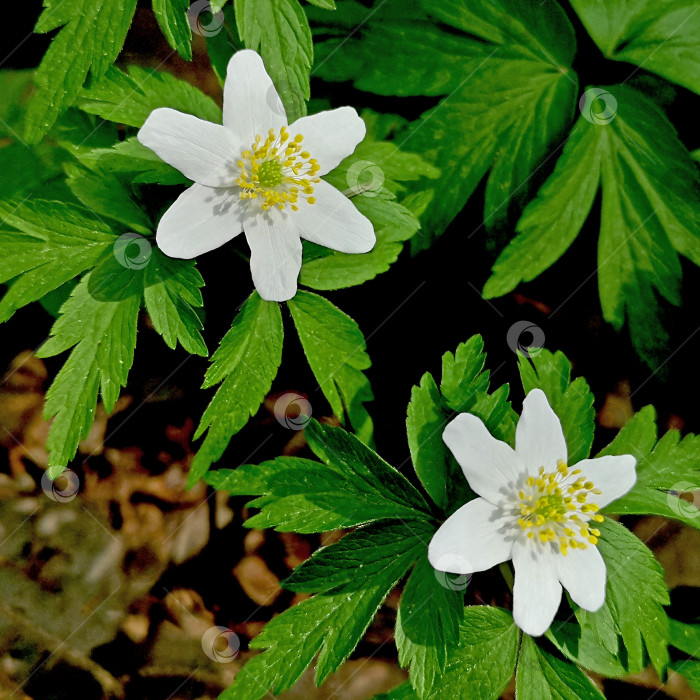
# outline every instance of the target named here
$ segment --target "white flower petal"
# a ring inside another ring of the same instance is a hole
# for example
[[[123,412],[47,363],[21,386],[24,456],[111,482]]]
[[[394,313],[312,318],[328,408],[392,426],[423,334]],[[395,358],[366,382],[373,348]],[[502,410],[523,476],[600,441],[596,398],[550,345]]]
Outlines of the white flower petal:
[[[195,184],[183,192],[162,217],[157,228],[156,240],[159,247],[167,256],[178,258],[192,258],[221,246],[243,231],[240,202],[234,190],[227,188],[213,188]]]
[[[366,133],[366,126],[354,108],[345,106],[332,110],[324,111],[317,114],[300,118],[289,126],[290,139],[294,139],[297,134],[302,134],[304,138],[301,144],[304,150],[309,152],[311,157],[317,160],[320,167],[318,174],[322,176],[337,167],[341,161],[353,153],[357,145],[363,140]]]
[[[451,451],[460,465],[471,488],[478,494],[494,504],[498,504],[504,496],[512,495],[516,480],[523,474],[523,467],[514,450],[507,444],[494,438],[480,419],[473,415],[465,413],[459,415],[448,424],[443,433],[443,440]]]
[[[558,555],[555,558],[558,579],[576,604],[588,611],[594,612],[602,606],[605,600],[606,576],[606,565],[597,547],[589,545],[586,550],[569,548],[566,556]]]
[[[516,429],[516,452],[530,474],[537,474],[539,467],[544,466],[546,472],[551,472],[556,468],[558,460],[567,460],[567,448],[560,421],[550,406],[546,396],[542,390],[534,389],[528,393],[523,403],[523,410]]]
[[[622,455],[616,456],[609,455],[601,457],[583,460],[574,466],[573,469],[581,469],[581,474],[576,478],[584,477],[594,483],[595,487],[602,491],[601,495],[591,494],[588,500],[596,504],[601,508],[629,492],[636,483],[636,459],[630,455]]]
[[[300,235],[307,240],[338,251],[348,253],[365,253],[371,250],[377,241],[372,223],[362,214],[357,209],[351,200],[330,184],[323,180],[314,186],[315,204],[309,204],[304,200],[299,200],[299,210],[291,215]]]
[[[236,164],[241,145],[226,128],[221,125],[211,123],[170,108],[158,108],[151,113],[137,135],[139,141],[154,152],[164,161],[178,170],[194,182],[211,187],[230,186],[235,182],[238,170]]]
[[[515,570],[513,597],[513,615],[515,623],[526,633],[532,636],[540,636],[549,628],[560,605],[562,588],[557,576],[555,560],[556,555],[551,549],[529,542],[517,542],[513,548],[513,562]]]
[[[251,250],[251,272],[254,284],[261,297],[266,300],[279,302],[289,300],[296,294],[298,277],[301,266],[302,254],[302,244],[293,221],[293,213],[284,212],[273,208],[264,213],[255,213],[245,218],[244,223],[245,235]]]
[[[264,138],[269,130],[273,128],[278,131],[283,126],[287,125],[286,113],[273,83],[266,71],[262,59],[254,50],[242,50],[235,53],[228,64],[224,89],[223,110],[223,124],[245,148],[249,148],[258,133]]]
[[[460,574],[467,574],[488,569],[511,558],[512,536],[497,508],[482,498],[477,498],[458,509],[440,527],[431,540],[428,549],[428,557],[431,564],[436,570]]]

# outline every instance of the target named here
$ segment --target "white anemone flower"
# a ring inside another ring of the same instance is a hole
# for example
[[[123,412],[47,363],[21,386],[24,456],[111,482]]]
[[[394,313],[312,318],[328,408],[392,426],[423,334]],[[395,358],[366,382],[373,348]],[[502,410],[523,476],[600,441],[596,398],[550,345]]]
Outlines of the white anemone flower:
[[[429,560],[436,570],[469,575],[512,559],[514,565],[513,612],[515,623],[525,632],[533,636],[540,636],[550,627],[560,604],[563,586],[577,605],[588,611],[597,611],[605,601],[606,566],[597,546],[600,531],[594,526],[604,519],[599,510],[628,492],[636,482],[636,460],[632,455],[608,456],[583,460],[569,468],[567,446],[560,422],[542,391],[536,388],[527,395],[516,430],[515,449],[493,437],[479,418],[470,414],[460,414],[446,426],[443,439],[459,463],[470,486],[479,497],[458,509],[436,532],[429,545]]]
[[[344,194],[320,178],[353,152],[367,132],[363,121],[352,107],[343,107],[304,117],[289,125],[280,99],[258,53],[242,49],[229,61],[224,89],[223,124],[214,124],[169,108],[154,109],[137,135],[140,142],[195,183],[184,192],[165,213],[158,224],[156,240],[163,253],[176,258],[192,258],[217,248],[244,232],[251,251],[250,265],[254,285],[264,299],[281,302],[294,297],[302,259],[301,238],[344,253],[365,253],[372,249],[376,240],[372,224]]]

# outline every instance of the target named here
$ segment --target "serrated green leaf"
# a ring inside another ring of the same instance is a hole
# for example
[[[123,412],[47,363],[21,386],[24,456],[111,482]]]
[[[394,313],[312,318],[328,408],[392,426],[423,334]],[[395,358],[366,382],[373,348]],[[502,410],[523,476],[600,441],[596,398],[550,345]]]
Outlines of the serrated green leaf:
[[[688,655],[697,657],[700,653],[700,625],[696,624],[687,624],[671,618],[669,618],[670,630],[670,644]]]
[[[236,51],[245,48],[233,28],[236,24],[234,8],[231,4],[224,7],[222,2],[223,11],[223,25],[225,30],[214,32],[207,32],[206,43],[211,66],[221,85],[224,86],[229,61]],[[211,10],[215,11],[214,3],[210,3]],[[229,32],[227,28],[232,28]]]
[[[385,560],[385,566],[360,588],[347,589],[343,587],[327,593],[320,594],[289,609],[273,619],[251,643],[251,647],[266,649],[264,653],[252,658],[237,674],[234,683],[220,696],[221,700],[257,700],[272,691],[277,694],[291,687],[319,653],[315,676],[317,685],[339,667],[359,642],[381,603],[426,545],[408,531],[395,541],[393,555]]]
[[[442,438],[446,419],[439,390],[431,374],[427,373],[421,379],[419,386],[414,386],[411,391],[411,399],[407,409],[407,434],[413,465],[417,475],[426,491],[438,506],[444,508],[448,507],[448,484],[452,477],[458,478],[458,474],[452,471],[448,452]]]
[[[498,608],[487,606],[469,606],[465,609],[463,621],[460,626],[460,639],[458,648],[452,653],[444,673],[428,698],[437,700],[450,697],[456,698],[475,697],[481,700],[498,700],[515,670],[520,634],[509,612]]]
[[[615,627],[610,616],[609,625],[598,624],[595,628],[591,627],[582,628],[576,624],[556,620],[545,635],[564,656],[582,667],[609,678],[620,678],[628,674],[641,671],[642,667],[630,667],[627,663],[627,655],[625,650],[622,646]],[[605,636],[598,636],[601,632]]]
[[[518,660],[516,676],[516,693],[519,700],[604,700],[604,696],[577,667],[539,648],[533,638],[523,634],[521,649]]]
[[[181,57],[188,61],[192,59],[192,33],[187,14],[190,4],[189,0],[152,0],[153,12],[163,33],[171,47],[177,51]],[[211,11],[216,12],[213,6]]]
[[[137,4],[136,0],[104,0],[100,3],[89,0],[44,0],[44,9],[34,30],[39,33],[45,33],[63,26],[51,43],[35,75],[36,92],[26,116],[25,137],[29,142],[37,142],[47,133],[60,114],[73,103],[90,71],[93,78],[100,78],[116,59],[122,47]]]
[[[71,191],[82,204],[96,214],[109,218],[138,233],[145,234],[151,234],[154,227],[145,211],[137,204],[131,191],[125,184],[109,171],[102,170],[97,172],[89,170],[75,163],[68,163],[64,167],[67,177],[66,182]]]
[[[187,483],[193,485],[206,473],[212,463],[221,457],[231,437],[240,430],[257,411],[269,391],[280,364],[283,340],[283,329],[280,308],[277,303],[264,301],[255,291],[242,306],[232,325],[214,354],[203,384],[204,389],[222,383],[205,411],[195,434],[195,440],[206,431],[206,436],[194,458]]]
[[[313,60],[313,46],[311,33],[305,13],[297,0],[234,0],[235,13],[239,36],[247,48],[258,51],[279,93],[290,123],[306,114],[306,102],[310,97],[310,71]]]
[[[197,270],[193,261],[171,259],[156,249],[152,251],[145,273],[144,303],[155,329],[163,338],[168,347],[175,349],[178,340],[184,349],[193,354],[208,356],[208,350],[201,335],[202,323],[196,311],[203,303],[200,288],[204,286],[204,281]]]
[[[436,572],[424,555],[417,562],[404,589],[397,614],[395,637],[400,663],[404,667],[408,665],[412,685],[421,697],[427,697],[440,678],[450,657],[459,642],[459,626],[464,610],[464,587],[461,580],[450,586],[441,572]]]
[[[124,268],[114,258],[109,258],[83,278],[61,309],[60,315],[51,330],[51,337],[36,351],[39,357],[51,357],[73,348],[63,367],[56,376],[46,396],[45,414],[46,420],[53,419],[47,441],[50,473],[53,479],[62,472],[74,455],[81,439],[86,438],[93,421],[99,392],[108,413],[112,411],[132,364],[136,340],[136,329],[143,288],[143,271]]]
[[[570,0],[590,35],[607,58],[632,63],[645,70],[654,72],[700,94],[700,13],[697,3],[692,0],[641,0]]]
[[[444,427],[455,412],[468,412],[478,416],[497,439],[513,444],[517,417],[508,400],[508,386],[504,385],[491,395],[487,394],[489,383],[489,372],[484,370],[485,357],[482,336],[476,335],[459,345],[454,355],[448,351],[443,357],[440,391],[430,373],[424,375],[419,386],[413,388],[407,414],[407,430],[410,450],[415,470],[424,487],[435,503],[449,513],[473,498],[473,494],[460,468],[442,440]]]
[[[342,419],[346,412],[350,422],[357,431],[364,426],[363,436],[368,439],[371,432],[367,427],[369,416],[361,402],[372,399],[368,383],[363,373],[371,364],[366,348],[365,339],[355,321],[323,297],[306,291],[299,291],[294,298],[287,302],[303,348],[310,366],[319,385],[336,416]]]
[[[300,283],[318,290],[332,290],[360,284],[386,271],[395,262],[403,247],[403,243],[414,235],[421,226],[417,218],[403,203],[395,202],[396,194],[405,190],[401,183],[428,178],[436,178],[440,172],[416,154],[401,151],[392,143],[365,140],[356,150],[325,178],[332,185],[352,197],[357,209],[371,221],[375,230],[377,241],[372,251],[361,256],[336,252],[311,244],[305,244],[304,262],[300,276]]]
[[[305,533],[325,532],[390,519],[411,519],[429,517],[425,503],[413,493],[410,485],[405,484],[396,491],[383,485],[385,477],[392,485],[396,479],[401,485],[401,479],[392,468],[374,454],[365,461],[348,453],[343,457],[334,457],[324,463],[299,458],[281,457],[256,465],[243,465],[234,470],[222,469],[206,474],[206,481],[217,489],[236,495],[256,495],[260,497],[247,505],[261,510],[245,521],[246,527],[267,528],[273,527],[279,531]],[[366,456],[365,449],[353,447],[357,454]],[[354,438],[348,438],[352,446]]]
[[[189,180],[177,170],[160,159],[155,153],[138,142],[137,137],[131,137],[108,148],[101,148],[92,150],[80,156],[81,162],[91,168],[128,176],[134,184],[147,183],[169,185],[188,184]]]
[[[406,539],[413,541],[412,557],[417,558],[427,547],[428,542],[436,528],[419,520],[377,522],[349,533],[336,543],[318,550],[308,559],[298,566],[282,584],[285,589],[303,593],[325,593],[341,586],[346,592],[364,588],[377,577],[381,576],[389,561],[402,552],[405,546],[402,541]],[[457,624],[455,624],[455,638],[457,635]]]
[[[421,3],[416,19],[406,15],[406,3],[388,0],[383,16],[373,8],[351,35],[329,40],[327,48],[319,47],[319,76],[334,80],[354,80],[356,87],[389,96],[446,95],[445,99],[406,129],[402,143],[442,169],[442,176],[435,195],[422,218],[426,225],[410,242],[413,252],[428,247],[456,216],[484,176],[491,169],[486,188],[484,221],[488,230],[500,230],[521,209],[534,185],[532,176],[543,163],[550,149],[561,139],[572,118],[578,86],[576,76],[570,68],[576,45],[574,30],[560,6],[553,0],[538,3],[480,0],[467,4],[459,0]],[[436,21],[450,28],[447,32]]]
[[[627,317],[633,343],[646,362],[655,367],[666,346],[667,335],[660,322],[659,296],[672,304],[679,305],[681,269],[678,252],[700,265],[700,238],[697,232],[700,219],[700,179],[697,168],[666,117],[652,101],[627,86],[617,85],[603,88],[588,89],[582,115],[564,149],[561,161],[534,201],[529,205],[517,227],[519,234],[503,252],[494,266],[494,274],[484,289],[485,296],[495,296],[512,290],[519,281],[532,279],[554,262],[577,236],[590,209],[599,185],[602,190],[601,228],[598,249],[598,283],[604,317],[619,330]],[[595,89],[611,111],[597,115]]]
[[[661,678],[669,660],[667,647],[670,633],[668,619],[662,606],[669,604],[668,590],[664,580],[663,570],[647,547],[634,534],[618,523],[607,519],[598,525],[601,532],[598,546],[607,568],[606,600],[602,608],[592,613],[576,607],[575,614],[584,632],[590,632],[599,639],[609,638],[611,626],[621,638],[627,655],[627,666],[632,673],[645,665],[646,652]]]
[[[516,227],[517,235],[501,253],[493,267],[493,273],[484,286],[483,294],[486,299],[501,296],[515,289],[521,281],[528,282],[540,275],[564,254],[578,234],[592,207],[600,183],[600,155],[595,147],[598,135],[582,118],[574,126],[553,173],[540,190],[536,199],[527,206]]]
[[[632,490],[609,505],[604,512],[618,514],[654,514],[678,520],[692,527],[700,528],[700,510],[692,503],[680,498],[682,494],[700,489],[700,436],[689,435],[682,439],[676,430],[668,431],[655,446],[656,436],[655,411],[650,407],[646,407],[632,418],[614,441],[600,454],[631,454],[637,458],[637,481]]]
[[[312,451],[326,464],[355,475],[362,480],[379,495],[389,500],[402,505],[409,510],[429,514],[430,510],[422,495],[407,479],[355,436],[339,428],[321,425],[312,419],[304,431]]]
[[[81,208],[60,203],[35,199],[29,204],[0,201],[0,216],[6,224],[20,230],[0,232],[4,253],[0,262],[0,282],[14,281],[0,302],[0,320],[4,321],[11,317],[17,309],[40,298],[95,265],[115,243],[116,235],[111,229]]]
[[[165,72],[144,69],[133,65],[128,68],[128,72],[123,72],[115,67],[110,68],[103,77],[82,91],[78,104],[83,111],[97,115],[103,119],[136,127],[140,127],[153,110],[160,107],[169,107],[211,122],[221,123],[222,116],[221,111],[214,101],[192,85]]]
[[[486,357],[483,340],[480,335],[475,335],[466,342],[459,345],[454,354],[447,352],[442,357],[442,380],[440,386],[440,392],[444,399],[446,407],[455,412],[468,412],[476,397],[479,392],[485,392],[489,386],[489,372],[484,370]]]
[[[552,408],[560,420],[567,444],[569,464],[573,465],[589,456],[593,441],[595,414],[593,406],[593,396],[585,379],[581,376],[571,382],[571,364],[564,354],[558,351],[554,354],[543,348],[530,353],[532,357],[528,358],[521,355],[519,359],[519,366],[522,383],[526,394],[536,387],[542,389],[546,395]]]

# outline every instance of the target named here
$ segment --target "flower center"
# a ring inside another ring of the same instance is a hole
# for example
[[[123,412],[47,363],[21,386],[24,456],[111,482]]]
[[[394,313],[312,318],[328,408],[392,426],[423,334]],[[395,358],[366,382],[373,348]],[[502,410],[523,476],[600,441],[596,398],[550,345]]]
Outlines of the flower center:
[[[297,202],[302,199],[311,205],[315,203],[313,185],[321,181],[315,174],[321,169],[317,161],[311,157],[309,152],[302,150],[303,135],[298,134],[291,140],[286,127],[282,127],[278,135],[274,129],[270,129],[264,142],[261,135],[257,135],[250,149],[242,152],[238,165],[240,173],[236,183],[241,189],[240,198],[244,200],[259,200],[264,211],[276,206],[283,211],[288,204],[294,212],[298,210]]]
[[[581,474],[580,468],[571,472],[565,462],[560,459],[555,472],[545,473],[545,467],[540,467],[538,477],[530,476],[524,480],[518,493],[519,501],[515,511],[519,516],[517,521],[520,528],[527,533],[528,538],[543,543],[551,542],[558,546],[560,552],[565,556],[570,548],[586,549],[588,544],[597,545],[600,530],[588,527],[589,521],[602,522],[605,518],[596,512],[600,509],[597,504],[586,502],[590,494],[600,495],[601,491]]]

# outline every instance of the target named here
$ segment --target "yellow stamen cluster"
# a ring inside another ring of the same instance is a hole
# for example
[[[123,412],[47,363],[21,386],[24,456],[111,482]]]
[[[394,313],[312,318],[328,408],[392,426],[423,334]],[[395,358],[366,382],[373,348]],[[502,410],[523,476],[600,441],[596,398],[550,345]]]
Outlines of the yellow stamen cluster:
[[[545,467],[540,467],[538,476],[531,476],[524,480],[518,493],[519,499],[518,509],[519,513],[518,524],[530,539],[543,543],[551,542],[558,546],[561,553],[566,556],[568,549],[586,549],[588,544],[597,545],[600,530],[589,527],[590,521],[603,522],[603,517],[598,512],[598,504],[586,502],[591,494],[600,495],[601,491],[590,481],[581,475],[581,469],[570,471],[564,460],[559,460],[556,472],[545,473]]]
[[[297,134],[292,140],[286,127],[282,127],[278,136],[275,129],[270,129],[264,142],[261,135],[257,135],[249,150],[243,151],[237,163],[241,173],[235,183],[241,188],[240,199],[259,199],[264,212],[273,207],[284,209],[288,204],[294,212],[298,210],[297,203],[301,197],[309,204],[315,204],[313,185],[321,181],[315,174],[321,169],[318,163],[307,151],[302,150],[303,135]]]

